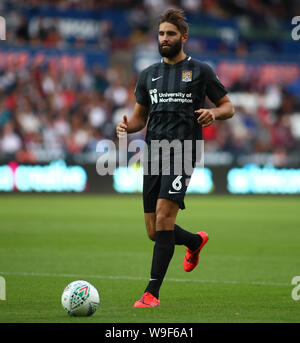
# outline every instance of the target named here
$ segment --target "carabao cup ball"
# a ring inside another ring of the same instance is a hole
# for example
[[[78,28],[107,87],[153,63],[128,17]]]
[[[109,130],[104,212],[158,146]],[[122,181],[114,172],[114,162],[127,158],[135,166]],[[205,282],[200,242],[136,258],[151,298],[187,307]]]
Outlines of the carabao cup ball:
[[[63,307],[66,312],[71,316],[91,316],[97,309],[100,303],[100,298],[99,294],[97,290],[93,285],[86,281],[82,280],[74,281],[67,285],[62,294],[61,301]]]

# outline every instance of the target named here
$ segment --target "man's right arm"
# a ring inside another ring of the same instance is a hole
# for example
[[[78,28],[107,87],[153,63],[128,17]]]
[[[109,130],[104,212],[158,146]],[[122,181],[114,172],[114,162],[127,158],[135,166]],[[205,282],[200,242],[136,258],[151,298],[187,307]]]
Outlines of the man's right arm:
[[[117,137],[120,138],[125,135],[126,131],[128,133],[132,133],[137,132],[141,130],[146,126],[148,118],[148,108],[140,104],[136,103],[134,109],[132,117],[128,120],[126,115],[123,116],[123,121],[119,123],[116,129]]]

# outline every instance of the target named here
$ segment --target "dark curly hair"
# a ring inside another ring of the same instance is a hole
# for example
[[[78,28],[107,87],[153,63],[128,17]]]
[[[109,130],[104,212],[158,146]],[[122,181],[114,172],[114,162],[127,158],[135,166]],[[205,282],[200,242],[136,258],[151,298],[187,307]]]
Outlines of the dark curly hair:
[[[181,34],[185,34],[188,33],[188,25],[186,21],[186,17],[184,11],[181,9],[167,9],[159,18],[159,25],[164,22],[167,22],[172,24],[176,26],[181,33]]]

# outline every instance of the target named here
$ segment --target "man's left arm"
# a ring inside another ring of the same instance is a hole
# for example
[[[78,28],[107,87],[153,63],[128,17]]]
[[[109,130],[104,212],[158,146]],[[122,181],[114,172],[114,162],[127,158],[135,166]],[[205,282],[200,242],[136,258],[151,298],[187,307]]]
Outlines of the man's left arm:
[[[225,120],[231,118],[234,114],[234,108],[228,96],[224,96],[215,103],[216,107],[215,108],[207,109],[201,109],[195,110],[195,113],[199,114],[199,117],[197,119],[198,123],[203,125],[201,126],[206,127],[210,125],[216,120]]]

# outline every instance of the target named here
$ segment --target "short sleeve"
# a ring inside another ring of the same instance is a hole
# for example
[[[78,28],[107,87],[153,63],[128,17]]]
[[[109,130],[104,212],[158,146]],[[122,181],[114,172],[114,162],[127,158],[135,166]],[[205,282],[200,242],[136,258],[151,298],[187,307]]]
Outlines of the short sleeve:
[[[134,93],[135,93],[136,101],[137,103],[146,107],[150,106],[149,105],[149,97],[146,86],[146,74],[144,70],[139,76]]]
[[[221,83],[213,69],[208,65],[207,64],[206,73],[206,93],[209,99],[214,103],[215,103],[228,93],[228,92],[222,83]]]

